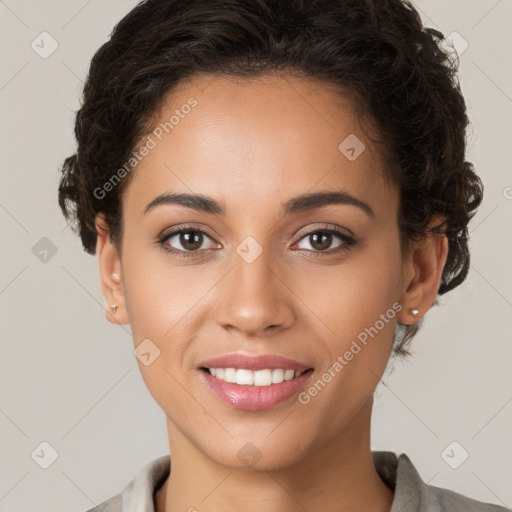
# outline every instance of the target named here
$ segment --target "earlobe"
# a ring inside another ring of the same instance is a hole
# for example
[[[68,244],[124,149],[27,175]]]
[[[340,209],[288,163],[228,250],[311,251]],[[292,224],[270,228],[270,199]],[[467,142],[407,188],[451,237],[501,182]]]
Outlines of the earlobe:
[[[106,302],[105,311],[105,318],[110,322],[117,325],[127,324],[128,322],[123,289],[120,258],[116,248],[110,239],[110,232],[108,224],[103,213],[99,213],[96,217],[95,222],[97,237],[96,251],[97,255],[102,291]]]
[[[437,215],[431,219],[426,238],[414,244],[414,248],[411,252],[411,259],[409,263],[414,270],[412,279],[409,274],[408,279],[403,283],[404,287],[400,302],[404,308],[397,317],[398,322],[407,325],[413,324],[423,317],[435,302],[439,288],[443,271],[448,255],[448,240],[444,232],[438,233],[430,231],[432,225],[437,225],[441,219]]]

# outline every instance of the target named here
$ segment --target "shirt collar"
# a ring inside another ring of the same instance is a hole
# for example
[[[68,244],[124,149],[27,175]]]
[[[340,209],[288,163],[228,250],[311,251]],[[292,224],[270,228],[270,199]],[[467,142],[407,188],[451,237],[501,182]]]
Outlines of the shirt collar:
[[[418,472],[407,455],[403,452],[398,458],[395,453],[388,451],[372,451],[372,457],[377,471],[382,480],[395,492],[390,512],[422,511],[427,510],[424,505],[427,500],[424,494],[428,486],[421,478]]]

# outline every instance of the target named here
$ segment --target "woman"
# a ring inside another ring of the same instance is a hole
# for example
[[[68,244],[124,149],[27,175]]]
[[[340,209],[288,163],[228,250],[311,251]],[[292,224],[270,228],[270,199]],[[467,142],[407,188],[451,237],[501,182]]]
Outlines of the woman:
[[[409,355],[408,346],[437,297],[462,284],[469,270],[468,224],[482,200],[482,183],[465,157],[466,107],[455,76],[457,66],[440,47],[443,34],[424,27],[411,4],[397,0],[147,0],[128,13],[93,58],[76,121],[77,152],[64,162],[58,203],[79,234],[86,252],[97,255],[109,322],[131,325],[138,365],[149,390],[166,415],[170,453],[145,465],[123,491],[97,507],[103,511],[357,510],[380,511],[445,510],[484,511],[505,510],[423,482],[407,455],[370,451],[370,424],[374,391],[391,358]]]

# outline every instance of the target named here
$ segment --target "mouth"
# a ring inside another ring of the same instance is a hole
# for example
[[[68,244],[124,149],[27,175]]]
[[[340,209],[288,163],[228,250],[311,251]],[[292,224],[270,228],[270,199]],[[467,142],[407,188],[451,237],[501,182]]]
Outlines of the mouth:
[[[313,372],[313,368],[307,368],[303,370],[297,370],[281,368],[268,368],[256,370],[252,370],[246,368],[200,367],[200,370],[217,380],[229,383],[233,383],[242,386],[273,386],[278,385],[286,381],[294,380],[303,375],[309,374]]]
[[[222,402],[232,408],[253,411],[259,411],[272,408],[279,404],[290,401],[293,396],[299,393],[314,372],[313,366],[289,358],[274,354],[255,355],[237,352],[222,355],[199,363],[197,368],[200,379],[211,393]]]
[[[215,376],[210,373],[212,369],[205,367],[201,367],[198,373],[200,379],[211,393],[224,404],[233,409],[239,409],[249,411],[261,411],[273,408],[280,404],[291,405],[293,395],[298,395],[312,375],[314,370],[312,367],[302,371],[297,371],[297,377],[294,370],[272,369],[265,369],[254,371],[241,368],[214,368]],[[233,382],[229,382],[225,379],[234,380]]]

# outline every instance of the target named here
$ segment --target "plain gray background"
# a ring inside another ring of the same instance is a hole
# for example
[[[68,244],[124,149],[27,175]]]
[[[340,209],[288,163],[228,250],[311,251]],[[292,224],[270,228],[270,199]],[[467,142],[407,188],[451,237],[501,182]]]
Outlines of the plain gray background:
[[[137,3],[131,0],[0,0],[0,38],[3,54],[0,79],[1,137],[1,169],[0,220],[2,236],[0,291],[2,348],[0,363],[0,442],[1,448],[0,511],[84,511],[122,490],[144,463],[168,452],[164,415],[148,393],[137,368],[129,326],[114,326],[106,321],[96,259],[82,251],[80,242],[66,225],[57,204],[58,171],[63,159],[74,152],[73,119],[92,53],[106,40],[116,22]],[[392,374],[379,386],[372,425],[372,449],[407,453],[427,483],[456,491],[482,501],[512,507],[512,351],[511,334],[512,280],[511,263],[512,178],[510,160],[512,125],[512,73],[510,68],[512,0],[416,1],[426,25],[452,35],[460,54],[460,78],[472,125],[467,158],[473,162],[485,185],[485,201],[470,225],[472,260],[470,275],[463,285],[441,298],[441,307],[430,309],[421,332],[413,341],[413,357],[405,363],[396,363]],[[447,464],[443,452],[454,441],[456,458],[466,449],[470,457],[455,470]],[[53,448],[58,458],[44,470],[36,453],[50,454]],[[59,47],[44,59],[40,52],[51,50],[52,40],[41,32],[48,32]]]

